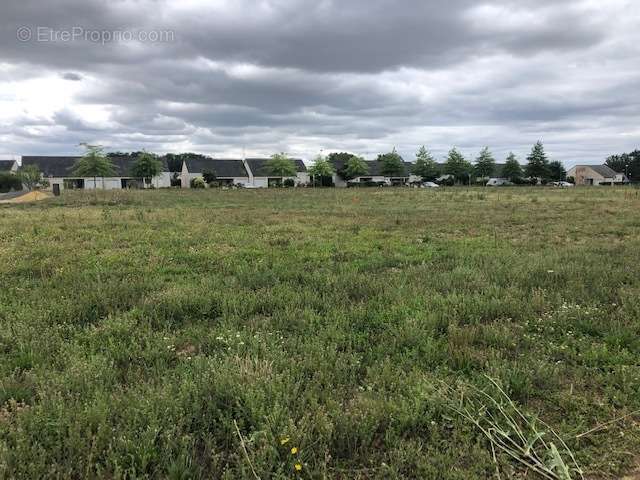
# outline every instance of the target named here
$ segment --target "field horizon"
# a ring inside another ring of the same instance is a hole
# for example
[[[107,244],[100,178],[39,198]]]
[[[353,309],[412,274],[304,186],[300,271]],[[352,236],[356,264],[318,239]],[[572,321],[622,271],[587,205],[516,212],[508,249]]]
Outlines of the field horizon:
[[[503,428],[514,442],[531,443],[533,456],[561,478],[604,478],[618,478],[636,469],[640,452],[640,363],[640,189],[631,188],[433,188],[344,189],[188,190],[64,192],[63,196],[36,203],[0,206],[0,478],[446,478],[546,478],[492,442],[482,427]],[[502,425],[504,408],[516,419]]]

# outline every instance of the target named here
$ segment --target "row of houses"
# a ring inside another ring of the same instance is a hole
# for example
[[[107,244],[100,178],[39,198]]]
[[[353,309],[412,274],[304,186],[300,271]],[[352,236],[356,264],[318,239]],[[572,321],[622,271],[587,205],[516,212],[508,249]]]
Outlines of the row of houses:
[[[163,170],[158,176],[151,179],[151,185],[156,188],[164,188],[178,185],[184,188],[191,188],[193,178],[202,178],[205,172],[214,172],[220,185],[240,185],[250,188],[264,188],[282,185],[288,178],[298,185],[307,185],[311,180],[304,162],[300,159],[293,159],[296,169],[296,177],[283,177],[271,174],[267,164],[270,159],[262,158],[234,159],[216,159],[208,157],[195,156],[182,161],[180,172],[171,172],[166,161],[162,158]],[[136,188],[141,186],[141,179],[135,178],[130,174],[136,157],[124,155],[109,157],[117,173],[115,177],[97,178],[76,177],[72,173],[73,167],[80,157],[74,156],[22,156],[21,166],[35,166],[41,171],[44,178],[48,181],[50,189],[117,189]],[[333,175],[332,182],[337,187],[346,187],[350,182],[363,183],[372,182],[399,185],[420,181],[419,177],[412,175],[413,162],[404,162],[403,169],[392,176],[383,174],[381,162],[374,160],[366,161],[368,168],[368,173],[347,182],[337,174]],[[574,179],[576,185],[609,185],[629,183],[624,174],[616,172],[606,165],[578,165],[571,168],[566,174]],[[16,160],[0,160],[0,171],[17,172],[20,168]],[[332,160],[335,171],[340,172],[344,167],[344,160]],[[504,164],[496,164],[493,177],[501,178]],[[443,175],[439,180],[445,179],[448,175]]]
[[[202,178],[205,172],[214,172],[220,185],[242,185],[247,187],[262,188],[280,185],[289,178],[296,184],[307,184],[310,180],[304,161],[297,159],[293,159],[296,169],[296,177],[284,177],[270,174],[267,165],[268,159],[251,158],[247,159],[214,159],[206,157],[195,157],[183,161],[181,171],[171,172],[165,159],[161,159],[163,167],[161,173],[150,180],[150,185],[156,188],[166,188],[177,185],[189,189],[194,178]],[[131,174],[136,158],[122,155],[108,157],[115,168],[116,176],[103,178],[79,177],[72,174],[74,166],[81,157],[71,156],[22,156],[21,167],[33,166],[37,167],[49,184],[48,188],[53,190],[76,189],[103,189],[108,190],[144,187],[141,179],[135,177]],[[17,163],[11,166],[12,171],[18,171]],[[5,170],[9,170],[8,160]]]

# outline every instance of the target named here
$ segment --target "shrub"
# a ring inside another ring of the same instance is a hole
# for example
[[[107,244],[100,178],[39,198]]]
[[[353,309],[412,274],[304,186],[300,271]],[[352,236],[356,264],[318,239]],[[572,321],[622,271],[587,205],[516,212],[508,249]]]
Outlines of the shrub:
[[[8,192],[12,190],[22,190],[23,186],[19,176],[13,174],[1,172],[0,175],[0,193],[4,193]]]
[[[191,179],[190,184],[191,188],[198,189],[204,189],[206,186],[204,179],[200,177],[196,177],[196,178]]]
[[[289,178],[286,178],[283,183],[284,187],[286,187],[290,188],[295,186],[295,182],[293,179]]]

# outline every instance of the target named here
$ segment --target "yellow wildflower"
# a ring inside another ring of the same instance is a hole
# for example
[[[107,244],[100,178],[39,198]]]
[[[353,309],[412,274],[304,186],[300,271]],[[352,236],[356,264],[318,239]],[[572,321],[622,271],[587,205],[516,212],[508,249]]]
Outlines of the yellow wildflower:
[[[297,447],[293,447],[292,449],[291,447],[291,454],[294,455],[298,453],[298,449]]]
[[[297,472],[298,470],[298,472],[302,470],[302,464],[298,463],[296,463],[294,467]]]
[[[280,444],[283,445],[284,445],[290,441],[290,438],[288,437],[283,437],[282,439],[281,437]]]

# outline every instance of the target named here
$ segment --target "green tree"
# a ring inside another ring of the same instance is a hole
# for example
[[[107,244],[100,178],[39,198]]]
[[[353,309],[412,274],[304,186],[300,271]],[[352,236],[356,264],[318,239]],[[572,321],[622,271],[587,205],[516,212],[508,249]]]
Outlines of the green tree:
[[[20,174],[16,175],[12,173],[0,171],[0,193],[4,193],[13,190],[19,191],[23,189],[23,184]]]
[[[366,161],[361,156],[351,155],[347,160],[339,174],[344,180],[348,181],[358,177],[364,176],[369,173],[369,167]]]
[[[490,178],[493,174],[495,170],[495,160],[488,147],[484,147],[481,151],[479,155],[476,160],[475,170],[476,176],[485,179]]]
[[[470,176],[473,170],[473,166],[455,147],[450,150],[444,167],[444,173],[447,174],[452,175],[457,183],[464,183],[470,181]]]
[[[640,150],[635,150],[629,154],[628,154],[630,158],[628,172],[618,172],[621,173],[625,173],[631,181],[635,183],[640,182]]]
[[[425,146],[421,146],[416,154],[416,161],[412,169],[413,175],[420,177],[423,182],[435,180],[439,174],[439,169],[434,159],[431,154],[426,148]]]
[[[297,169],[295,163],[284,153],[279,153],[271,156],[270,160],[266,163],[265,168],[268,174],[281,177],[295,177],[297,174]]]
[[[85,154],[73,165],[72,170],[73,175],[80,177],[94,177],[94,189],[97,189],[97,177],[103,178],[103,189],[104,187],[104,177],[115,176],[116,172],[116,168],[109,158],[103,154],[103,146],[85,144],[85,142],[80,145],[86,149]]]
[[[316,182],[319,178],[323,186],[323,179],[328,177],[332,177],[335,171],[333,165],[323,156],[319,155],[315,160],[314,164],[309,168],[309,173],[312,179],[312,182],[315,187]]]
[[[32,190],[39,185],[42,176],[39,168],[35,165],[27,165],[21,169],[18,175],[21,182],[28,190]]]
[[[164,158],[167,164],[168,170],[171,172],[181,172],[182,170],[183,158],[181,154],[166,154]]]
[[[511,181],[515,181],[523,177],[523,172],[522,168],[513,152],[510,152],[507,157],[506,162],[503,168],[501,176]]]
[[[626,153],[619,155],[612,155],[607,158],[605,164],[615,171],[619,173],[625,173],[628,169],[630,163],[631,157]]]
[[[210,185],[215,182],[216,182],[217,178],[217,176],[214,169],[213,168],[209,168],[204,170],[203,169],[202,176],[203,178],[206,183],[206,184]]]
[[[405,176],[405,167],[404,162],[402,158],[397,152],[394,148],[391,152],[384,154],[379,155],[377,159],[381,164],[380,170],[382,175],[390,177],[397,176]]]
[[[534,178],[545,179],[549,178],[549,162],[545,153],[543,144],[539,140],[534,146],[529,156],[527,157],[528,163],[525,168],[525,172],[528,177]]]
[[[554,181],[566,181],[567,174],[562,162],[558,161],[553,161],[549,163],[549,178]]]
[[[150,183],[152,178],[160,175],[163,169],[162,161],[154,154],[144,151],[142,151],[136,158],[132,166],[131,171],[132,176],[136,178],[143,178],[145,183]]]

